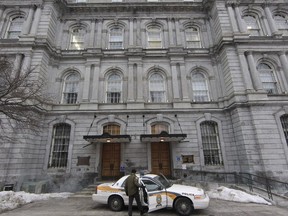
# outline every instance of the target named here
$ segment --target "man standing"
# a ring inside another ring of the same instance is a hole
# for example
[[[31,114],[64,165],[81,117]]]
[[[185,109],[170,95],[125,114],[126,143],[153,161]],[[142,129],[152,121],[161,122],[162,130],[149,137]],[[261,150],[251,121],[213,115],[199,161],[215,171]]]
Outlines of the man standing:
[[[132,204],[135,197],[135,201],[136,200],[138,208],[140,211],[140,215],[144,215],[143,207],[142,207],[139,194],[139,187],[141,187],[137,176],[136,175],[136,170],[134,169],[132,169],[130,176],[126,179],[125,188],[126,195],[129,196],[129,200],[128,215],[131,216],[132,216]]]

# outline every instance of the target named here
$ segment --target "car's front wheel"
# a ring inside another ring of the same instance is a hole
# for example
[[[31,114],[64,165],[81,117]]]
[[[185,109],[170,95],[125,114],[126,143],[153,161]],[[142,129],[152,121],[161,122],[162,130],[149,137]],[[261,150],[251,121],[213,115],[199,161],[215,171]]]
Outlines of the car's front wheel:
[[[193,205],[191,201],[187,198],[182,197],[177,199],[174,206],[177,213],[182,216],[188,216],[192,213],[193,209]]]
[[[121,211],[124,205],[123,199],[119,196],[113,196],[111,197],[110,197],[108,202],[109,208],[113,211]]]

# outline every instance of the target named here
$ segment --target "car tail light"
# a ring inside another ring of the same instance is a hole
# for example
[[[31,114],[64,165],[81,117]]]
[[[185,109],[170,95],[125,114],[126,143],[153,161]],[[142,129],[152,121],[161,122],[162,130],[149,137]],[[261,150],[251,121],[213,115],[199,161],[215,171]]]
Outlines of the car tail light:
[[[204,194],[200,195],[194,195],[194,199],[198,199],[197,200],[201,199],[205,199],[206,195]]]

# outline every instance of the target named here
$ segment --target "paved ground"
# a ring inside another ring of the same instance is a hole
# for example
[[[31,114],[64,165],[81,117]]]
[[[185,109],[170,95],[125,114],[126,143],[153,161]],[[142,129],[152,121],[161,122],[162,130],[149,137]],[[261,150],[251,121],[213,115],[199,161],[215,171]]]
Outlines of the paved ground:
[[[0,214],[2,216],[127,216],[127,207],[121,212],[113,212],[108,209],[107,205],[102,205],[94,203],[90,198],[69,198],[67,199],[51,199],[47,201],[37,201],[37,202],[25,205],[20,208]],[[204,210],[198,210],[193,213],[193,215],[204,216],[272,216],[288,216],[288,208],[283,208],[275,206],[271,206],[249,203],[240,203],[220,200],[212,199],[211,198],[210,207]],[[177,214],[172,210],[165,210],[167,209],[156,212],[149,213],[149,216],[174,216]],[[137,216],[140,215],[136,208],[133,216]],[[288,207],[288,201],[287,204]]]

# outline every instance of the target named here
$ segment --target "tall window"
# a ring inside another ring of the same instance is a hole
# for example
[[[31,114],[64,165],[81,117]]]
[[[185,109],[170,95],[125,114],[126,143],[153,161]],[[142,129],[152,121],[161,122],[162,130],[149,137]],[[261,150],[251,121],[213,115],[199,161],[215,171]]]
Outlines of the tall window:
[[[150,76],[149,83],[150,101],[153,102],[165,102],[165,81],[162,75],[158,73],[155,73]]]
[[[120,133],[120,126],[115,124],[110,124],[103,127],[103,133],[107,133],[111,135],[119,135]]]
[[[23,24],[25,19],[24,18],[23,16],[19,16],[15,17],[11,17],[9,21],[7,30],[6,34],[6,38],[9,39],[18,39],[18,37],[21,33]]]
[[[109,48],[112,49],[122,49],[123,47],[123,29],[118,27],[114,27],[110,29],[110,33],[109,44],[110,42]]]
[[[49,158],[49,162],[48,166],[52,168],[63,168],[67,167],[68,153],[69,148],[70,136],[71,126],[63,123],[64,124],[58,124],[53,127],[53,131],[52,144]]]
[[[218,126],[216,122],[210,121],[205,121],[200,124],[201,134],[203,149],[205,165],[223,165],[223,162],[221,150],[219,138]]]
[[[275,23],[278,30],[282,32],[284,35],[288,35],[288,18],[287,14],[286,16],[279,14],[278,14],[274,16]]]
[[[65,78],[64,85],[63,97],[62,102],[66,104],[75,104],[77,101],[79,89],[79,84],[80,78],[78,74],[76,73],[72,73]]]
[[[122,84],[122,80],[120,75],[116,74],[113,74],[109,76],[107,82],[107,103],[119,103],[121,99]]]
[[[160,48],[162,47],[162,43],[161,28],[156,26],[151,26],[153,27],[148,27],[147,30],[148,44],[148,48]]]
[[[79,50],[84,49],[84,38],[86,33],[86,29],[82,27],[80,27],[72,29],[71,33],[70,48],[71,49]]]
[[[186,44],[188,48],[200,48],[201,46],[200,35],[198,29],[194,27],[188,27],[190,28],[186,28],[185,31],[186,40]]]
[[[201,73],[194,73],[192,76],[192,85],[193,97],[193,101],[199,102],[208,101],[209,101],[209,97],[208,84],[206,77]]]
[[[285,137],[286,143],[288,147],[288,116],[286,113],[284,116],[283,114],[280,118],[281,123]]]
[[[151,126],[151,134],[159,134],[164,131],[165,132],[169,133],[169,130],[167,125],[163,124],[155,124]]]
[[[268,65],[263,63],[260,63],[257,68],[259,72],[260,76],[260,81],[261,79],[263,89],[267,91],[268,94],[276,94],[278,93],[277,84],[274,73],[273,69]]]
[[[244,16],[244,21],[246,22],[247,30],[250,34],[252,36],[260,36],[261,34],[261,29],[259,23],[259,22],[256,16],[249,15],[245,15],[247,16]]]

